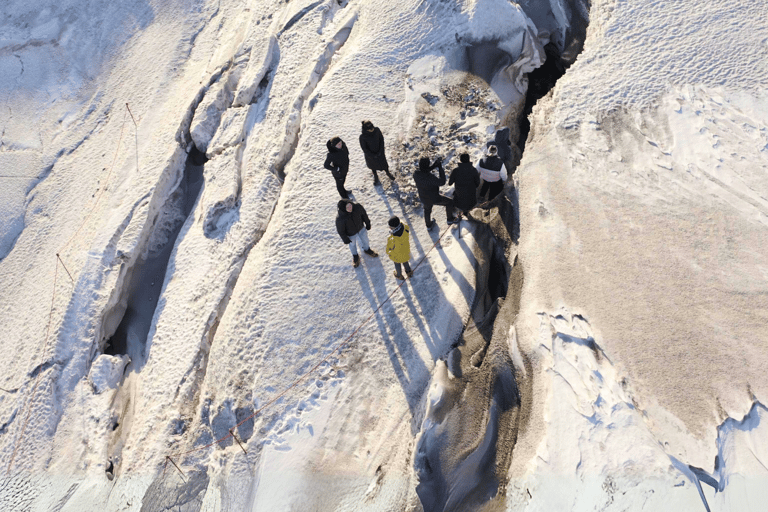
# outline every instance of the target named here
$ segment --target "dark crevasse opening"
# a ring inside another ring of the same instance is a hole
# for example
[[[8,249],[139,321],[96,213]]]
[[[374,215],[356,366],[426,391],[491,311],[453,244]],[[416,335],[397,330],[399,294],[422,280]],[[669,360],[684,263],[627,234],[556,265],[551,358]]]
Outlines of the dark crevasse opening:
[[[576,60],[578,55],[582,52],[589,22],[589,12],[591,8],[591,0],[567,0],[561,4],[562,10],[566,13],[570,21],[566,30],[552,25],[552,16],[544,4],[531,0],[523,0],[520,4],[523,9],[540,30],[550,33],[550,40],[544,47],[546,59],[542,65],[528,74],[528,86],[524,107],[519,124],[520,135],[516,143],[521,152],[524,151],[527,138],[530,131],[530,123],[528,118],[536,102],[547,94],[553,89],[556,83]]]
[[[524,107],[522,115],[520,119],[520,134],[517,145],[522,153],[525,149],[526,141],[530,131],[530,125],[529,116],[538,100],[544,97],[554,87],[556,82],[564,75],[568,65],[563,59],[557,47],[553,43],[549,43],[544,47],[546,54],[546,60],[543,65],[528,74],[528,88]]]
[[[507,267],[509,265],[505,265],[506,257],[502,250],[497,250],[494,243],[494,248],[491,252],[488,272],[487,287],[491,300],[494,301],[498,298],[506,298],[509,275]]]
[[[444,359],[452,378],[435,379],[443,390],[434,411],[429,411],[413,457],[418,479],[416,491],[425,512],[505,510],[506,479],[518,433],[529,421],[532,397],[529,363],[521,353],[524,374],[513,364],[510,345],[516,342],[512,333],[519,309],[523,275],[517,256],[517,243],[520,233],[519,205],[517,192],[511,179],[503,193],[482,208],[487,211],[473,217],[481,224],[476,227],[475,237],[478,243],[478,267],[476,293],[471,316],[453,349]],[[553,25],[548,3],[523,0],[520,5],[536,23],[540,34],[550,34],[545,46],[546,60],[539,68],[527,74],[527,89],[524,102],[502,106],[506,126],[485,141],[483,146],[496,145],[500,156],[512,175],[520,161],[530,130],[529,117],[536,102],[550,92],[582,49],[586,32],[589,5],[582,0],[567,0],[558,4],[569,13],[570,24],[566,29]],[[487,81],[503,101],[504,83],[496,79],[513,60],[492,41],[470,43],[467,49],[467,71]]]
[[[204,164],[207,160],[206,156],[193,145],[186,162],[183,177],[178,187],[171,195],[156,220],[145,256],[139,260],[126,279],[127,287],[124,292],[127,296],[127,306],[122,319],[115,332],[105,345],[104,353],[111,355],[128,355],[131,359],[134,369],[138,366],[142,366],[145,358],[144,350],[172,252],[179,234],[187,218],[191,213],[202,188]]]

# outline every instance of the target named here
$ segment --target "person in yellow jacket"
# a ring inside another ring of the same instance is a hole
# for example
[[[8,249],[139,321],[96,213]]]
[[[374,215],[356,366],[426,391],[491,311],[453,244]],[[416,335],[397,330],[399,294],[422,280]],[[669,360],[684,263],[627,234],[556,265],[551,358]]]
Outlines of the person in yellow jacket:
[[[410,248],[409,227],[405,224],[400,222],[398,216],[394,216],[389,220],[390,234],[387,244],[386,251],[390,258],[395,264],[394,277],[400,280],[406,279],[401,272],[401,263],[404,268],[409,278],[413,276],[413,272],[409,264],[410,256]]]

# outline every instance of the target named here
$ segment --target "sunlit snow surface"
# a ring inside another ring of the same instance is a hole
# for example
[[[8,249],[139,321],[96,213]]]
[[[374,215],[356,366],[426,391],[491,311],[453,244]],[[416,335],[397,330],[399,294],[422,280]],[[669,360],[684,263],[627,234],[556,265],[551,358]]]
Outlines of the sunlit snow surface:
[[[56,2],[9,0],[0,17],[0,373],[1,510],[655,510],[765,510],[768,506],[767,384],[768,343],[768,8],[763,1],[593,2],[587,14],[579,2],[319,0]],[[500,311],[505,328],[495,329],[488,357],[459,378],[456,343],[472,317],[488,269],[489,231],[467,222],[447,232],[442,207],[434,208],[439,231],[426,231],[410,177],[419,155],[442,155],[450,172],[465,149],[477,160],[489,138],[522,107],[528,72],[541,63],[546,42],[564,43],[577,16],[590,19],[584,51],[533,113],[531,135],[508,193],[519,204],[520,244],[507,254],[520,271]],[[352,161],[347,186],[372,217],[371,244],[381,255],[356,269],[333,227],[338,193],[323,164],[326,140],[336,134],[346,140]],[[383,131],[396,184],[374,188],[357,143],[362,119],[370,119]],[[416,275],[399,289],[383,247],[391,214],[410,224]],[[515,376],[520,398],[505,412],[474,395],[491,360]],[[127,328],[128,354],[111,355],[124,313],[140,310],[152,315],[147,340]],[[207,155],[200,195],[186,195],[195,181],[187,153],[193,143]],[[489,45],[506,55],[502,74],[487,62],[467,61]],[[164,246],[170,253],[166,273],[151,266]],[[440,461],[446,475],[430,478],[423,461]],[[437,403],[453,389],[467,389],[446,408]],[[431,500],[418,496],[418,487],[448,490]],[[485,486],[478,474],[499,479]]]

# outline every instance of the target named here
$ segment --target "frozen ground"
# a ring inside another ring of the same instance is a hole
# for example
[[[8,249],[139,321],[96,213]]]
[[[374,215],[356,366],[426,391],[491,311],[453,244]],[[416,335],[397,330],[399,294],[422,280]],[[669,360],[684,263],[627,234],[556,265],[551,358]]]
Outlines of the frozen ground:
[[[768,11],[752,2],[572,2],[320,0],[192,2],[11,2],[0,21],[0,184],[0,324],[4,337],[0,379],[0,502],[2,510],[658,510],[764,510],[768,504],[765,405],[768,185]],[[548,42],[573,66],[534,110],[527,145],[505,200],[456,230],[436,207],[439,231],[426,231],[411,176],[419,155],[442,156],[451,171],[461,150],[477,158],[496,129],[507,125],[516,136],[530,71],[542,64]],[[371,244],[382,255],[355,268],[334,227],[337,193],[323,162],[326,140],[335,134],[348,142],[352,164],[347,185],[372,218]],[[395,182],[374,189],[356,140],[365,117],[383,129]],[[387,219],[395,213],[411,225],[415,277],[399,287],[384,253]]]

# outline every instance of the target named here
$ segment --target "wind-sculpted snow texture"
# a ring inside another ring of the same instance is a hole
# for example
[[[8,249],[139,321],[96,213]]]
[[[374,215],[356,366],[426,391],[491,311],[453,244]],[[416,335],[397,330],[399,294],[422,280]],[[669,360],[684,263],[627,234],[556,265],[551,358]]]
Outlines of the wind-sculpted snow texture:
[[[768,6],[764,3],[741,2],[689,1],[670,3],[647,0],[626,2],[594,2],[590,11],[590,41],[569,74],[569,79],[557,94],[564,113],[575,114],[585,110],[592,113],[607,113],[621,107],[652,108],[659,96],[671,88],[695,84],[707,87],[719,87],[760,95],[768,82],[768,65],[765,58],[768,54],[767,28],[763,21],[768,15]]]
[[[746,414],[750,403],[749,390],[759,396],[766,391],[763,372],[766,337],[763,322],[766,303],[766,226],[768,116],[766,95],[752,96],[729,87],[714,89],[705,73],[690,78],[691,82],[657,97],[654,110],[636,110],[635,103],[644,97],[652,82],[674,79],[677,75],[638,76],[637,91],[606,111],[598,100],[578,113],[557,94],[535,114],[539,126],[532,140],[548,163],[532,159],[521,166],[521,208],[523,243],[535,254],[551,254],[526,272],[531,294],[547,303],[574,303],[587,308],[618,360],[623,361],[647,394],[658,398],[700,436],[710,433],[723,410],[732,417]],[[575,65],[562,80],[564,94],[572,94],[582,81],[574,71],[587,63]],[[722,65],[724,80],[730,67],[745,65],[740,51]],[[680,47],[696,53],[699,39],[681,39]],[[606,22],[620,30],[621,12]],[[747,90],[756,83],[748,72],[742,79]],[[755,26],[757,41],[767,29]],[[689,66],[687,61],[680,63],[682,77]],[[595,50],[587,45],[585,57]],[[700,413],[703,406],[712,416]]]
[[[144,30],[155,18],[151,8],[144,0],[120,3],[65,1],[18,2],[11,0],[3,3],[3,19],[0,23],[0,171],[0,198],[0,261],[8,254],[24,227],[35,221],[24,214],[30,190],[47,175],[61,157],[68,154],[105,126],[104,107],[97,108],[100,91],[91,84],[109,62],[109,55],[122,47],[135,32]],[[76,115],[74,105],[83,107],[80,116]]]
[[[56,90],[65,96],[51,108],[28,101],[26,107],[38,109],[26,124],[33,127],[39,117],[38,129],[51,135],[46,140],[56,158],[48,157],[46,167],[35,172],[44,179],[31,189],[26,201],[25,230],[3,262],[3,289],[10,291],[2,297],[3,327],[6,336],[3,387],[23,389],[23,393],[3,396],[3,417],[17,419],[9,423],[2,444],[3,460],[11,463],[14,453],[22,466],[47,465],[51,446],[36,440],[40,433],[51,436],[72,402],[78,381],[87,376],[91,361],[115,326],[108,312],[119,307],[119,285],[144,248],[140,244],[149,234],[147,219],[153,219],[178,182],[183,161],[175,144],[161,144],[159,133],[174,132],[152,122],[159,114],[147,111],[151,101],[163,102],[165,89],[153,88],[152,92],[131,97],[133,111],[151,127],[129,132],[127,123],[132,123],[124,104],[111,95],[122,89],[142,91],[133,72],[112,72],[111,62],[101,73],[105,89],[115,88],[109,97],[90,88]],[[149,40],[162,30],[171,37],[183,39],[195,26],[194,17],[186,28],[174,23],[171,9],[153,25],[149,15],[142,19]],[[157,56],[154,67],[145,68],[144,79],[173,66],[176,55],[172,52]],[[63,38],[74,46],[52,51],[67,63],[66,52],[96,51],[94,47],[80,48],[76,45],[88,43],[78,38]],[[63,17],[71,23],[63,33],[78,32],[91,20],[83,13]],[[124,61],[128,71],[136,68],[135,54],[128,52]],[[32,441],[23,442],[21,431],[31,425]],[[38,45],[15,49],[19,54],[36,53]],[[56,73],[41,74],[47,80],[56,82]],[[42,10],[37,20],[56,10]],[[32,57],[40,65],[48,60]],[[137,5],[135,15],[142,13],[142,7]],[[135,144],[140,139],[146,152]],[[57,252],[64,264],[57,263]],[[74,70],[64,66],[67,74]]]
[[[589,321],[589,332],[576,337],[592,336],[630,385],[630,395],[617,395],[614,402],[625,418],[600,419],[599,430],[584,422],[585,432],[601,432],[600,439],[581,433],[576,454],[571,434],[555,449],[554,439],[571,431],[559,430],[560,415],[564,413],[562,380],[534,379],[530,435],[519,437],[510,475],[522,477],[533,470],[523,462],[539,455],[536,467],[551,466],[553,478],[581,490],[564,492],[561,497],[570,509],[642,509],[646,494],[654,500],[644,486],[680,505],[661,508],[693,510],[731,508],[762,511],[768,500],[752,486],[768,478],[760,464],[739,466],[735,480],[716,476],[723,463],[716,440],[733,423],[753,424],[767,398],[765,309],[768,305],[766,201],[768,197],[768,98],[765,94],[768,29],[762,21],[767,6],[746,3],[691,2],[595,2],[591,7],[588,37],[582,54],[549,96],[534,109],[531,133],[519,171],[521,242],[519,252],[525,276],[518,329],[521,351],[528,354],[540,345],[540,313],[567,307]],[[531,509],[552,509],[544,488],[521,487],[519,503],[529,500]],[[532,357],[535,375],[546,375],[560,344],[557,338],[551,355]],[[624,462],[612,458],[609,440],[621,443]],[[633,480],[624,468],[637,468],[654,478]],[[745,451],[755,437],[741,436],[737,452]],[[754,444],[755,460],[765,460],[764,452]],[[575,390],[565,393],[581,395],[572,378],[564,377]],[[674,488],[675,470],[686,483]],[[594,487],[592,498],[583,483],[589,479]],[[577,408],[586,421],[594,412]],[[613,475],[608,490],[602,487],[607,475]],[[586,459],[590,449],[601,455]],[[625,428],[632,441],[618,434]],[[738,483],[729,492],[727,481]],[[571,462],[562,462],[572,452]]]
[[[384,510],[418,505],[410,456],[422,415],[420,403],[436,360],[447,353],[461,331],[474,298],[475,245],[471,225],[459,242],[450,234],[428,233],[408,191],[418,145],[397,152],[399,140],[415,140],[428,102],[414,93],[403,93],[412,61],[425,57],[438,65],[433,94],[463,81],[463,46],[441,26],[449,18],[466,39],[518,39],[532,27],[497,24],[484,32],[482,19],[496,10],[430,4],[365,6],[330,1],[281,5],[199,4],[185,16],[166,10],[127,43],[119,61],[109,61],[100,79],[106,88],[85,111],[70,107],[83,124],[96,111],[102,130],[56,162],[29,202],[34,221],[2,264],[8,280],[31,278],[23,270],[28,249],[43,269],[39,289],[13,283],[26,294],[53,297],[50,337],[45,335],[49,308],[43,300],[25,316],[19,298],[4,297],[8,332],[17,336],[6,357],[24,356],[37,370],[5,374],[8,395],[3,395],[3,452],[10,463],[2,503],[11,508],[24,506],[20,498],[62,510],[88,509],[98,502],[109,508],[159,509],[207,505],[230,510],[253,506],[278,509],[292,506]],[[398,291],[388,263],[367,257],[357,272],[332,226],[337,203],[331,178],[321,166],[326,138],[339,133],[354,152],[348,185],[373,219],[372,245],[382,253],[388,217],[395,213],[411,226],[414,261],[425,258],[412,282]],[[161,249],[174,211],[191,142],[207,153],[203,190],[179,234],[163,280],[138,285],[162,287],[146,341],[128,338],[130,359],[103,355],[126,310],[132,278],[149,255]],[[371,118],[385,132],[399,180],[384,191],[372,188],[355,143],[362,117]],[[482,121],[434,135],[433,152],[445,144],[447,164],[465,142],[476,159],[500,118],[464,111]],[[258,417],[252,412],[282,391],[360,325],[361,329],[347,349]],[[169,456],[189,472],[178,485],[167,473]],[[230,438],[183,456],[229,434],[234,432],[248,455]],[[502,12],[524,18],[512,5],[498,1]],[[41,228],[49,218],[57,219],[57,235]],[[28,485],[27,471],[35,471],[33,491],[16,493]],[[79,187],[57,185],[78,174]],[[329,494],[325,474],[334,480],[338,492]],[[86,203],[84,211],[65,207],[77,202]],[[286,479],[299,491],[282,492]],[[418,69],[410,75],[418,82],[426,78]],[[297,445],[296,437],[308,431],[310,437]],[[139,66],[150,55],[154,66]],[[336,479],[341,466],[348,477]],[[443,83],[442,73],[455,73]]]
[[[768,474],[763,463],[768,455],[763,438],[765,407],[756,401],[747,415],[739,420],[728,418],[718,428],[714,474],[686,462],[685,458],[696,457],[697,453],[678,452],[680,446],[669,435],[681,435],[686,429],[678,420],[661,412],[641,409],[631,383],[614,365],[609,356],[595,340],[590,324],[584,316],[561,310],[553,314],[541,313],[538,337],[540,344],[534,350],[535,357],[539,360],[549,386],[546,441],[539,445],[529,470],[530,476],[513,483],[508,503],[516,510],[753,510],[765,503],[764,492],[758,488]]]
[[[201,395],[201,409],[190,438],[199,446],[228,436],[229,430],[244,421],[235,431],[249,449],[220,470],[229,477],[221,488],[220,506],[236,510],[249,506],[279,510],[302,507],[342,510],[384,510],[415,506],[417,500],[410,459],[413,439],[422,415],[420,402],[437,358],[446,355],[459,334],[473,300],[475,254],[471,229],[460,242],[450,233],[418,268],[412,281],[396,291],[390,263],[363,255],[363,267],[353,272],[350,255],[332,228],[337,204],[333,193],[306,203],[310,190],[330,190],[329,175],[317,165],[324,159],[324,141],[335,133],[346,140],[352,151],[353,166],[347,184],[372,217],[371,245],[382,252],[384,239],[382,228],[390,215],[397,214],[412,227],[414,260],[422,259],[437,241],[437,233],[428,234],[418,213],[407,203],[410,174],[419,155],[414,137],[428,141],[418,126],[432,110],[420,94],[429,73],[410,64],[422,56],[444,73],[452,66],[446,56],[425,56],[422,47],[434,48],[438,41],[455,44],[455,38],[432,29],[445,8],[416,8],[417,18],[366,31],[380,15],[392,20],[402,5],[370,10],[352,2],[334,14],[332,25],[325,11],[309,12],[276,39],[281,52],[273,92],[283,65],[292,70],[292,59],[306,59],[306,52],[294,52],[299,37],[319,38],[320,29],[328,38],[294,104],[297,118],[289,118],[286,133],[299,133],[293,149],[278,140],[273,147],[288,158],[284,169],[285,183],[268,231],[249,256],[216,334]],[[358,110],[375,121],[392,143],[388,150],[398,182],[382,192],[371,187],[371,177],[355,148],[362,116],[345,115]],[[287,395],[251,421],[247,416],[284,390],[358,326],[362,327],[343,354],[332,358]],[[478,142],[494,130],[495,116],[478,116],[475,125],[464,131]],[[434,143],[426,154],[453,149],[456,142],[434,128]],[[456,69],[453,81],[434,81],[432,94],[442,94],[439,87],[457,85],[463,74]],[[208,449],[181,459],[189,466],[210,456]],[[235,452],[241,451],[232,437],[214,445]],[[311,282],[312,300],[295,291],[305,287]],[[388,44],[402,45],[398,54],[382,50]],[[403,96],[406,76],[415,84]],[[391,116],[393,106],[403,105],[400,116]],[[445,99],[435,107],[438,114],[449,101]],[[479,143],[467,146],[477,156]],[[384,305],[369,322],[370,311]],[[376,76],[375,88],[367,83]],[[291,46],[282,42],[293,37]]]
[[[752,2],[538,2],[498,0],[290,0],[55,2],[10,0],[0,21],[0,326],[4,335],[0,380],[0,510],[237,510],[765,510],[765,398],[768,192],[768,128],[766,7]],[[476,161],[497,129],[508,125],[514,139],[528,83],[526,73],[542,64],[549,42],[572,64],[587,30],[584,51],[554,90],[535,107],[525,153],[504,199],[476,220],[450,229],[437,207],[438,230],[426,230],[411,175],[420,156],[443,157],[449,173],[464,150]],[[324,163],[326,141],[336,134],[347,142],[351,161],[347,187],[372,218],[371,246],[381,253],[353,270],[351,255],[334,231],[337,191]],[[381,127],[395,181],[374,189],[357,141],[363,118]],[[410,224],[414,277],[399,287],[383,249],[392,214]],[[148,336],[127,326],[125,355],[115,348],[135,301],[144,296]],[[170,252],[165,275],[142,283],[142,271],[163,251]],[[179,205],[203,152],[202,190]]]

